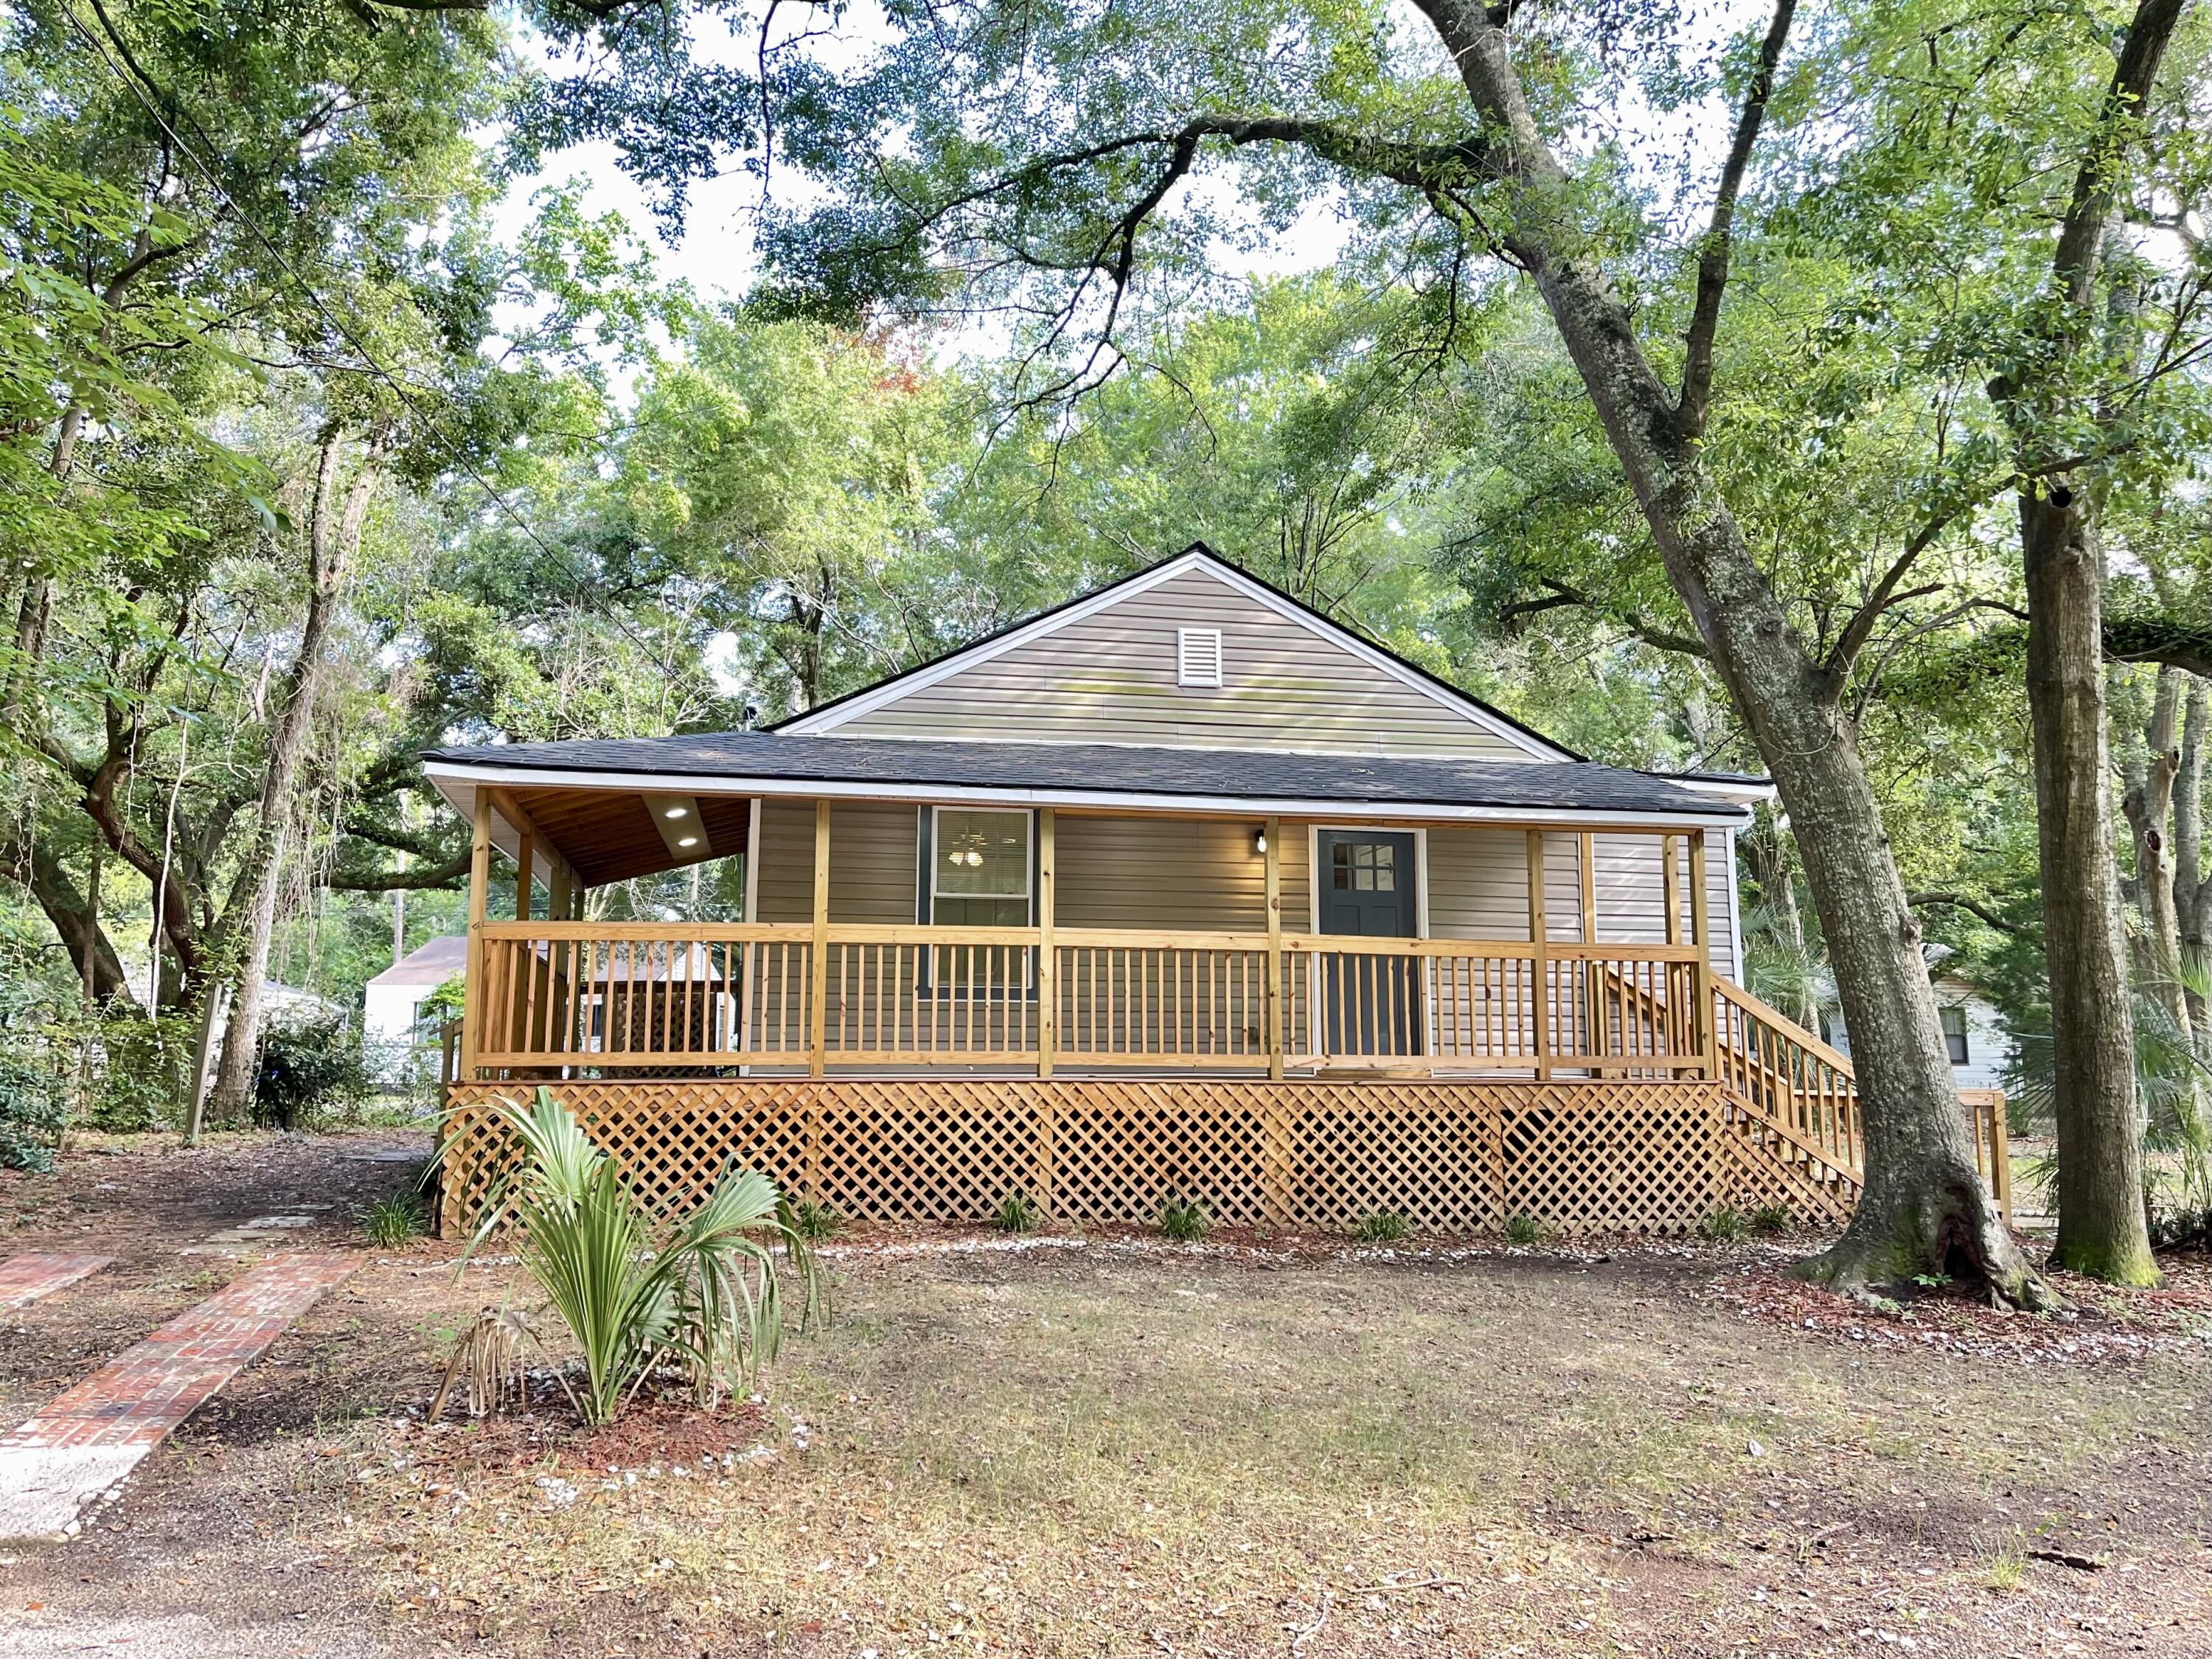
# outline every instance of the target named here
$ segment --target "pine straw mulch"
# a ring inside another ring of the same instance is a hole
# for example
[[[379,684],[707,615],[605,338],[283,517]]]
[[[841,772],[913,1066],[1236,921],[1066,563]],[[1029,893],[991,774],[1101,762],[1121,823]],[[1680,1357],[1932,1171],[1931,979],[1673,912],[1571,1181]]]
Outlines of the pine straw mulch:
[[[2066,1271],[2045,1270],[2045,1277],[2066,1304],[2055,1313],[2027,1314],[1992,1307],[1957,1285],[1929,1285],[1893,1311],[1832,1292],[1791,1276],[1789,1267],[1804,1250],[1759,1245],[1757,1255],[1711,1277],[1705,1288],[1711,1297],[1759,1325],[1790,1327],[1836,1340],[1880,1348],[1917,1348],[2031,1365],[2135,1364],[2160,1355],[2212,1352],[2212,1259],[2197,1251],[2161,1255],[2162,1285],[2150,1289],[2117,1288]]]

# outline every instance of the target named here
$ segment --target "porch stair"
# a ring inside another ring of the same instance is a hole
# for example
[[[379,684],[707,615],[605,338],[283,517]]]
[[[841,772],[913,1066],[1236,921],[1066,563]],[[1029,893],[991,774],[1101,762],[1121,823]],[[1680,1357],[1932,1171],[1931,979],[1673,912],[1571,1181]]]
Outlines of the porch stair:
[[[1864,1189],[1864,1152],[1860,1102],[1851,1061],[1843,1054],[1734,982],[1713,978],[1714,1048],[1727,1109],[1728,1143],[1747,1170],[1762,1170],[1796,1200],[1795,1206],[1807,1218],[1846,1219]],[[1973,1133],[1977,1164],[2008,1221],[2011,1213],[2008,1152],[2002,1091],[1960,1091],[1960,1102]]]

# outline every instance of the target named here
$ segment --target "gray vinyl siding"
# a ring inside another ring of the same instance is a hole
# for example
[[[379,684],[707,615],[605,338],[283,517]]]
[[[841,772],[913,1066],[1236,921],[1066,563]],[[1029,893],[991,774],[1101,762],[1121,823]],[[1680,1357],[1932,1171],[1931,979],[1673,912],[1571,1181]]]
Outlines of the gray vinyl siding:
[[[1255,846],[1259,823],[1090,817],[1062,814],[1056,820],[1057,865],[1056,926],[1070,928],[1133,928],[1265,932],[1265,866]],[[1285,902],[1285,922],[1293,930],[1303,925],[1304,882],[1300,879],[1297,909]],[[1302,840],[1285,828],[1285,842]]]
[[[1062,927],[1264,932],[1264,862],[1253,844],[1259,821],[1187,820],[1063,814],[1057,817],[1059,885],[1056,922]],[[1427,908],[1431,937],[1526,941],[1528,936],[1524,831],[1433,827],[1427,831]],[[902,803],[838,802],[831,811],[830,920],[840,924],[908,925],[916,919],[917,807]],[[1596,938],[1607,942],[1662,943],[1666,939],[1661,841],[1656,835],[1595,836]],[[764,800],[757,892],[760,921],[799,923],[811,921],[813,805],[805,800]],[[1544,836],[1547,936],[1561,942],[1583,939],[1578,836],[1555,832]],[[1723,833],[1708,842],[1707,881],[1713,969],[1734,980],[1738,975],[1732,837]],[[1282,825],[1281,874],[1284,930],[1295,933],[1311,927],[1309,826],[1287,821]],[[1687,842],[1677,839],[1683,885],[1683,937],[1688,937]]]
[[[1434,938],[1526,941],[1530,938],[1526,833],[1516,830],[1431,829],[1428,834],[1430,935]],[[1571,942],[1582,939],[1578,842],[1574,834],[1547,834],[1543,839],[1547,938]]]
[[[917,807],[907,803],[839,802],[832,806],[830,826],[830,921],[855,925],[912,925],[916,918]],[[760,861],[757,891],[761,922],[806,923],[812,919],[814,819],[813,802],[770,799],[763,802]]]
[[[1264,933],[1264,860],[1253,844],[1260,823],[1063,814],[1057,817],[1059,928]],[[1431,937],[1522,942],[1529,937],[1525,830],[1432,826],[1425,831],[1425,908]],[[906,925],[915,919],[918,809],[910,805],[840,801],[830,811],[830,921],[842,925]],[[1595,934],[1601,942],[1658,943],[1665,939],[1660,838],[1651,836],[1594,836]],[[814,811],[811,801],[763,801],[757,896],[762,921],[802,924],[811,919]],[[1434,1000],[1432,1031],[1477,1024],[1496,1041],[1528,1042],[1532,1012],[1507,967],[1428,969]],[[1257,1029],[1256,953],[1214,953],[1201,968],[1184,957],[1184,1037],[1208,1041],[1232,1029],[1248,1053]],[[1063,966],[1078,991],[1069,1005],[1064,1062],[1079,1070],[1084,1036],[1102,1022],[1110,1037],[1127,1006],[1113,973],[1160,972],[1160,953],[1115,951],[1075,952]],[[1561,943],[1584,940],[1579,835],[1555,832],[1542,836],[1548,938]],[[1311,930],[1310,824],[1284,822],[1279,848],[1285,932]],[[1708,859],[1713,966],[1733,977],[1736,953],[1731,838],[1721,836]],[[756,1030],[768,1030],[770,1008],[793,1008],[781,957],[762,969]],[[1294,1045],[1310,1034],[1307,1016],[1319,981],[1310,969],[1285,985]],[[840,1022],[866,991],[830,985],[833,1059]],[[925,1000],[898,1018],[897,1042],[908,1043]],[[1036,1015],[1016,998],[995,1004],[1000,1014]],[[892,983],[912,975],[912,957],[900,955]],[[1160,1036],[1150,1017],[1139,1017],[1146,1041]],[[1676,842],[1686,883],[1686,837]],[[1214,975],[1224,975],[1217,1006]],[[1577,1003],[1563,1017],[1580,1022]],[[792,1025],[786,1043],[804,1038]]]
[[[1535,758],[1496,731],[1370,663],[1313,628],[1277,612],[1204,571],[1194,569],[830,728],[833,734],[860,737],[975,738],[1249,749],[1278,745],[1308,751],[1457,756],[1502,760]],[[1177,629],[1218,628],[1222,633],[1223,684],[1219,688],[1177,685]]]
[[[1667,934],[1662,839],[1656,836],[1595,836],[1595,899],[1599,938],[1632,943],[1664,943]],[[1730,979],[1738,979],[1733,837],[1726,832],[1709,835],[1706,861],[1707,918],[1711,934],[1709,959],[1713,970]],[[1688,838],[1675,838],[1681,899],[1680,937],[1689,939],[1691,932]]]

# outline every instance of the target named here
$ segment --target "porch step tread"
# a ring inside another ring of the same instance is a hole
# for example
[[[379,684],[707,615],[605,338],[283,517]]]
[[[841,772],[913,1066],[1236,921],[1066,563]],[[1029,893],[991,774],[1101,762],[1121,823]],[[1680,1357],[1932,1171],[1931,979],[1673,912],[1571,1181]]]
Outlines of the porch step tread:
[[[129,1474],[165,1437],[267,1349],[325,1292],[354,1273],[358,1261],[337,1256],[298,1255],[278,1259],[244,1274],[223,1291],[196,1305],[51,1401],[46,1408],[0,1438],[0,1542],[52,1536],[68,1529],[84,1504]]]

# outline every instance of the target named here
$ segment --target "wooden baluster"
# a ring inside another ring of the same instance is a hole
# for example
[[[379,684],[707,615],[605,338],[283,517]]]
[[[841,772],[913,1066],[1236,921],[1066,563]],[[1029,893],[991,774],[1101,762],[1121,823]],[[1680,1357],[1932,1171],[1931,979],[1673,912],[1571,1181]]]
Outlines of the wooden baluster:
[[[1050,1078],[1053,1073],[1059,1042],[1059,964],[1054,937],[1056,912],[1056,813],[1052,807],[1043,807],[1038,815],[1038,899],[1036,954],[1037,1004],[1036,1069],[1039,1078]]]

